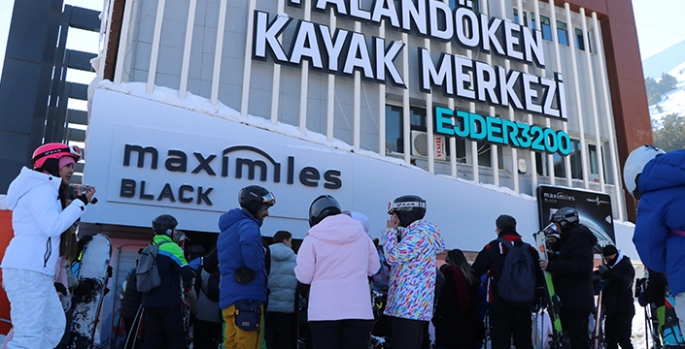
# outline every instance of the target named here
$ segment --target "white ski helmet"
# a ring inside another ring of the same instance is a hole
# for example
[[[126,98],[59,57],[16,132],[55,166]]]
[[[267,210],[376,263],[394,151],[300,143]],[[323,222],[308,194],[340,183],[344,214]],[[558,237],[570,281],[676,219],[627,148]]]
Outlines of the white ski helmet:
[[[637,183],[638,183],[639,177],[645,166],[648,162],[660,155],[665,154],[663,150],[651,145],[644,145],[632,151],[629,155],[625,163],[623,171],[624,182],[627,190],[635,199],[639,199],[639,191]]]

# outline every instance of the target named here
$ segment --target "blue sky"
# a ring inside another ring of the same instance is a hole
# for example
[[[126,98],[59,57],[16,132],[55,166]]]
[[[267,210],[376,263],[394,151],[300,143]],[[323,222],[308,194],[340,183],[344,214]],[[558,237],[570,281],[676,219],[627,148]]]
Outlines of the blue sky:
[[[644,59],[661,51],[676,43],[685,40],[685,21],[682,16],[685,12],[685,0],[632,0],[637,24],[642,58]],[[1,0],[0,6],[0,73],[3,67],[6,44],[12,12],[14,0]],[[69,37],[67,47],[92,52],[97,52],[97,36],[90,33],[72,31]],[[65,0],[67,4],[98,10],[102,9],[102,0]],[[74,75],[74,79],[80,78]]]

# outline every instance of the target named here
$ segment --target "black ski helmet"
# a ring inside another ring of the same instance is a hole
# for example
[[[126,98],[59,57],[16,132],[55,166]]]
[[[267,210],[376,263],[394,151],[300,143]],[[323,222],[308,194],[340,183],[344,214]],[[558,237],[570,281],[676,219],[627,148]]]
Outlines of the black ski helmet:
[[[329,195],[321,195],[314,200],[310,206],[309,213],[309,223],[311,228],[320,222],[325,218],[329,216],[340,214],[342,211],[340,206],[336,199]]]
[[[261,210],[275,205],[275,196],[265,188],[257,185],[251,185],[241,189],[239,193],[239,203],[241,207],[246,209],[251,214],[256,217],[257,213]]]
[[[562,231],[566,231],[570,227],[579,223],[579,216],[578,212],[574,209],[569,207],[564,207],[559,209],[550,216],[550,221],[554,223],[558,223],[561,227]]]
[[[165,234],[171,236],[173,229],[175,229],[178,224],[176,218],[171,215],[167,214],[162,214],[154,219],[152,222],[152,227],[155,234]]]
[[[397,198],[389,205],[388,214],[397,214],[400,221],[400,226],[405,227],[405,228],[417,220],[423,219],[425,217],[426,209],[426,201],[420,197],[415,195],[406,195]]]

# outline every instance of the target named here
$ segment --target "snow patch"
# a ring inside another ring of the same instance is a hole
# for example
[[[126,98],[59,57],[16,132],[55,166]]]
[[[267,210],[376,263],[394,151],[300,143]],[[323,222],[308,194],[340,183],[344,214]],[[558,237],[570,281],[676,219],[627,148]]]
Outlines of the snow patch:
[[[4,195],[0,195],[0,210],[8,210],[7,203],[6,195],[2,194]]]
[[[616,225],[620,225],[633,229],[635,228],[635,224],[629,221],[626,221],[614,220],[614,224]]]
[[[670,114],[676,114],[685,115],[685,61],[667,73],[676,78],[676,87],[664,96],[661,102],[649,107],[650,114],[652,118],[660,122],[663,117]]]
[[[250,115],[242,115],[234,109],[224,105],[220,102],[215,105],[205,98],[188,92],[185,99],[180,99],[178,91],[167,87],[155,86],[152,94],[146,93],[146,83],[140,82],[129,82],[116,85],[112,81],[95,79],[90,85],[94,88],[100,88],[114,91],[162,103],[224,119],[255,127],[328,147],[328,151],[340,153],[353,153],[405,167],[425,171],[418,167],[407,163],[400,159],[381,155],[372,151],[364,150],[355,150],[354,147],[338,139],[329,140],[325,135],[307,130],[303,134],[298,127],[280,122],[274,124],[268,119],[262,117]],[[536,201],[536,198],[526,194],[520,194],[507,187],[499,187],[489,184],[477,183],[473,181],[446,175],[440,175],[448,178],[531,201]],[[311,146],[311,148],[318,151],[323,151],[320,147]],[[292,147],[305,148],[300,146],[290,146]],[[92,100],[89,92],[89,101]]]

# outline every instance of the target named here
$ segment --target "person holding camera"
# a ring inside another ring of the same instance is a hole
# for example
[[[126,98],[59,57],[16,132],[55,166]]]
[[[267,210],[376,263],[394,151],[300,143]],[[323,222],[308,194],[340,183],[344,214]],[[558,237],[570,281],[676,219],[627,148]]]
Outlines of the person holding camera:
[[[252,185],[244,188],[239,192],[239,200],[240,208],[234,208],[221,216],[219,222],[220,232],[217,243],[217,248],[221,278],[219,303],[225,324],[224,337],[224,349],[252,349],[261,347],[261,322],[267,298],[267,273],[265,256],[260,229],[263,221],[269,214],[269,208],[275,205],[274,195],[261,186]]]
[[[96,192],[95,188],[90,188],[63,208],[63,203],[71,199],[69,181],[74,172],[74,166],[81,157],[81,150],[77,147],[59,143],[48,143],[37,148],[32,157],[33,170],[25,167],[9,186],[7,197],[7,203],[13,217],[12,223],[14,233],[1,264],[4,288],[10,302],[14,334],[13,338],[8,344],[8,348],[54,348],[60,341],[65,331],[66,321],[64,309],[54,285],[55,272],[60,250],[60,236],[71,227],[81,216]]]

